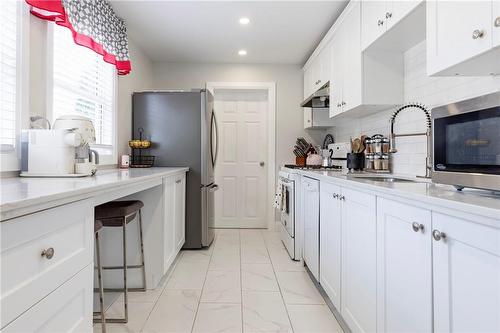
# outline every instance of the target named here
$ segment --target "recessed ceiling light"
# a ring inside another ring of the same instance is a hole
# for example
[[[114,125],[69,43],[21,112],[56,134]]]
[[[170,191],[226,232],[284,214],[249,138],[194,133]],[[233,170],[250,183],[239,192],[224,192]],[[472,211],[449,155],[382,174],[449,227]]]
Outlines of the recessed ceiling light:
[[[238,51],[238,54],[241,56],[245,56],[247,55],[247,51],[243,49],[242,49]]]
[[[239,19],[239,23],[242,25],[246,25],[250,23],[250,19],[246,17],[242,17]]]

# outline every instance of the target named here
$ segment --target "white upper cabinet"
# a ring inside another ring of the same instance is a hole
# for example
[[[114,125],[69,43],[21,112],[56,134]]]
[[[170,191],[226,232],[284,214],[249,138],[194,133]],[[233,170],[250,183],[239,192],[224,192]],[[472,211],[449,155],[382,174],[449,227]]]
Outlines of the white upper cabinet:
[[[431,211],[377,197],[377,332],[432,332],[432,285],[431,222]]]
[[[434,212],[432,216],[433,230],[433,237],[432,248],[433,254],[434,308],[434,332],[500,332],[500,229],[478,224],[473,221],[465,220]],[[498,221],[489,221],[494,225],[498,225]],[[475,220],[480,217],[470,217]]]
[[[315,92],[324,85],[330,80],[330,66],[331,60],[330,53],[330,49],[328,45],[326,45],[306,66],[304,69],[304,98],[308,97]]]
[[[341,314],[353,332],[376,332],[376,214],[376,196],[342,187],[341,199],[342,203],[342,250],[341,254],[342,260]]]
[[[313,75],[313,71],[312,67],[308,67],[308,68],[304,70],[304,99],[310,96],[314,91],[312,91],[313,87],[312,80]]]
[[[445,76],[462,75],[487,75],[500,73],[500,52],[499,43],[500,19],[499,0],[453,1],[444,1],[428,0],[427,5],[427,69],[428,75],[441,75]]]
[[[331,184],[322,182],[320,194],[320,283],[336,309],[340,310],[341,266],[341,202],[340,197],[341,191],[341,187]]]
[[[334,117],[347,112],[351,114],[358,113],[362,115],[386,109],[403,102],[403,57],[399,54],[392,54],[387,52],[366,54],[361,51],[361,2],[354,1],[349,4],[337,23],[337,28],[330,43],[331,56],[330,103],[330,117]]]
[[[365,50],[367,48],[378,39],[415,9],[424,0],[409,0],[405,1],[397,0],[389,0],[387,1],[362,1],[362,49]],[[409,31],[410,35],[413,32]]]

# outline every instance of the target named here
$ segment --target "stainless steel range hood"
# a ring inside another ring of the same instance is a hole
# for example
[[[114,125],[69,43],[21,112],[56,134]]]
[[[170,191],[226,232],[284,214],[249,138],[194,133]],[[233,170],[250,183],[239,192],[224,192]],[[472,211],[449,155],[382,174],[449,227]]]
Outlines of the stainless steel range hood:
[[[301,107],[318,108],[328,108],[329,106],[329,97],[330,93],[329,82],[328,82],[301,103]]]

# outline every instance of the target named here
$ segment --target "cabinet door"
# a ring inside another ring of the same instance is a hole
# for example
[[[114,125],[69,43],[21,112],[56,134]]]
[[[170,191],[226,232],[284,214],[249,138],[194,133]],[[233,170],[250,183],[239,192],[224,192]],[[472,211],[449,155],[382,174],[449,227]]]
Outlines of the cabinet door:
[[[331,49],[329,45],[328,45],[323,48],[319,57],[320,65],[320,73],[318,87],[319,88],[325,84],[330,80],[330,75],[331,57],[330,55]]]
[[[319,278],[319,181],[310,178],[304,177],[301,185],[302,191],[304,219],[303,221],[304,225],[304,260],[314,277],[318,280]]]
[[[363,89],[362,84],[362,62],[361,39],[361,28],[360,24],[361,16],[361,2],[354,2],[348,14],[342,24],[340,32],[343,36],[343,45],[342,49],[344,53],[343,60],[344,73],[343,86],[343,96],[342,100],[343,108],[343,113],[362,104],[362,93]]]
[[[493,47],[496,47],[500,46],[500,0],[493,0]]]
[[[312,71],[312,78],[313,80],[312,85],[312,89],[311,93],[315,92],[320,88],[321,84],[321,52],[314,60],[313,58]]]
[[[311,66],[304,71],[304,100],[312,94],[312,70]]]
[[[1,330],[5,333],[13,333],[38,332],[42,333],[67,332],[92,332],[93,280],[93,265],[90,264],[53,292],[32,307],[11,323]]]
[[[164,242],[163,244],[164,260],[164,264],[163,273],[166,273],[176,256],[175,249],[175,177],[171,176],[171,177],[164,178],[163,182],[164,214],[163,228],[164,228],[163,238]]]
[[[432,248],[433,252],[434,310],[434,332],[500,332],[500,229],[494,228],[442,214],[432,213],[433,234],[443,232],[447,237],[433,237]],[[498,220],[491,223],[498,225]]]
[[[492,48],[492,0],[464,1],[449,1],[429,0],[427,3],[427,62],[428,73],[433,74],[469,59],[486,51]]]
[[[338,186],[322,182],[320,194],[320,283],[335,307],[340,311],[341,264],[341,202],[339,198],[342,189]]]
[[[312,127],[312,116],[313,118],[312,112],[312,108],[303,108],[304,116],[304,129],[307,129]]]
[[[432,332],[432,292],[431,211],[385,199],[377,198],[377,332]]]
[[[174,199],[175,197],[174,218],[175,250],[175,255],[177,255],[177,252],[181,249],[184,244],[185,240],[185,174],[176,177],[174,185]]]
[[[386,14],[385,18],[386,18],[387,29],[391,28],[402,19],[406,16],[418,6],[424,0],[407,0],[403,1],[399,0],[392,0],[387,2]]]
[[[350,189],[342,188],[342,279],[341,302],[341,314],[353,332],[376,332],[376,217],[375,196]]]
[[[330,78],[330,101],[329,114],[330,118],[342,113],[342,101],[344,73],[344,57],[343,44],[342,40],[343,36],[342,34],[336,33],[333,37],[330,48],[331,67],[330,70],[331,71]]]
[[[386,1],[362,1],[361,5],[362,11],[362,49],[365,49],[383,34],[386,30],[386,21],[385,17],[386,13]]]

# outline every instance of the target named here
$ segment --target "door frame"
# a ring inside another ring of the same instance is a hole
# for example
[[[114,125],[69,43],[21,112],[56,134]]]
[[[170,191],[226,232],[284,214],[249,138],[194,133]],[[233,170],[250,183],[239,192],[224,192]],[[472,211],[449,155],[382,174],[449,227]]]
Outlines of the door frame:
[[[275,218],[274,209],[272,203],[274,199],[275,188],[277,172],[276,167],[276,82],[206,82],[206,89],[212,93],[215,99],[216,90],[266,90],[268,95],[268,112],[267,116],[268,126],[267,165],[267,189],[266,202],[268,205],[266,206],[267,226],[268,230],[275,230]]]

